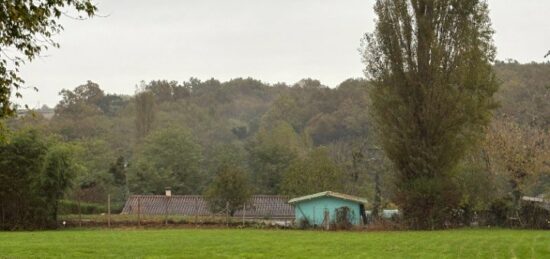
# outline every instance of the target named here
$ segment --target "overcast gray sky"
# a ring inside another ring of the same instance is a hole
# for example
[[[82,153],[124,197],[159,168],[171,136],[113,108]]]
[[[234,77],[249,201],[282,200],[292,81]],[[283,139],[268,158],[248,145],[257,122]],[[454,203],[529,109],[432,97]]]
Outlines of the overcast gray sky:
[[[319,79],[323,84],[333,87],[349,77],[362,77],[362,65],[358,49],[362,34],[373,31],[374,19],[372,8],[374,0],[207,0],[170,0],[148,1],[126,0],[96,0],[100,14],[105,16],[83,21],[64,18],[62,22],[66,30],[57,38],[62,48],[48,50],[43,57],[28,64],[21,71],[28,85],[38,87],[40,91],[22,90],[24,98],[16,102],[39,108],[43,103],[53,107],[59,100],[58,92],[65,87],[71,89],[90,80],[97,82],[107,93],[132,94],[140,80],[164,79],[182,81],[192,76],[204,79],[213,77],[224,81],[238,77],[252,77],[268,83],[284,82],[292,83],[307,77]],[[491,16],[496,33],[495,38],[499,59],[513,58],[521,62],[542,61],[545,53],[550,49],[549,18],[550,0],[490,0]]]

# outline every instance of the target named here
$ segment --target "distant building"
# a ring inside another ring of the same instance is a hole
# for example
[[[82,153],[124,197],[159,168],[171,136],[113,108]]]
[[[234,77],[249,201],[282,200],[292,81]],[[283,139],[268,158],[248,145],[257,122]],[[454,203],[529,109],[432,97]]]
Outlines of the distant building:
[[[29,115],[40,115],[44,117],[46,119],[51,119],[55,114],[55,110],[44,105],[39,109],[18,109],[16,112],[17,116],[19,117],[23,117]]]
[[[203,196],[197,195],[133,195],[128,198],[122,211],[122,214],[135,214],[139,213],[145,215],[163,215],[167,214],[171,215],[194,216],[222,216],[226,214],[222,213],[213,213],[209,208],[207,202]],[[294,210],[288,203],[288,198],[285,196],[271,195],[253,195],[247,205],[245,205],[245,210],[241,209],[235,212],[234,217],[250,219],[274,220],[283,221],[290,221],[294,219]]]
[[[384,209],[380,211],[380,217],[386,219],[391,219],[398,216],[399,214],[399,210],[397,209]],[[366,210],[366,215],[370,217],[372,216],[372,210]]]
[[[550,200],[546,199],[545,198],[543,195],[539,195],[541,196],[533,197],[527,196],[523,196],[522,199],[525,202],[529,202],[544,209],[548,211],[550,211]]]
[[[294,207],[295,223],[300,224],[305,223],[312,226],[327,226],[337,221],[339,216],[341,217],[343,211],[346,211],[348,221],[354,225],[359,225],[366,222],[365,207],[367,200],[364,198],[328,191],[318,193],[292,199],[288,202]]]

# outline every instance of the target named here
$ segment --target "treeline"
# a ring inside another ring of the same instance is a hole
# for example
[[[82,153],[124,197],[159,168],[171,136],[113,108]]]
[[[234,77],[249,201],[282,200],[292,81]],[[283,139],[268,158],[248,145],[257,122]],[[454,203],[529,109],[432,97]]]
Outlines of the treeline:
[[[37,112],[9,120],[7,124],[13,132],[35,132],[37,138],[52,139],[70,147],[71,162],[75,166],[73,184],[64,199],[103,204],[109,194],[121,203],[130,194],[161,194],[167,186],[177,194],[222,194],[223,181],[243,179],[233,183],[248,194],[283,194],[294,196],[328,190],[339,191],[368,198],[375,213],[381,208],[393,207],[393,169],[378,144],[369,115],[368,81],[361,79],[348,79],[335,88],[330,88],[313,79],[304,79],[293,85],[283,83],[271,85],[249,78],[239,78],[224,82],[213,79],[203,81],[193,78],[183,82],[161,80],[141,83],[133,96],[107,94],[96,84],[90,81],[78,87],[61,91],[62,100],[56,105],[53,119],[44,118]],[[485,142],[480,147],[470,151],[453,177],[460,189],[452,191],[461,206],[461,218],[466,221],[479,211],[504,210],[518,205],[522,195],[535,196],[550,192],[549,148],[550,98],[550,64],[517,64],[513,62],[499,62],[494,66],[501,84],[497,97],[501,105],[496,111]],[[15,138],[8,135],[6,143],[13,145]]]

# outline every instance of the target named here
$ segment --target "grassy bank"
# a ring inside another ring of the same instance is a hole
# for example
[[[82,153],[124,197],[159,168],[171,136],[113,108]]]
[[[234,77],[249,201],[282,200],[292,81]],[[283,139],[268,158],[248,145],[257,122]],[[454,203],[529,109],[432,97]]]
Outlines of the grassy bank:
[[[421,232],[335,232],[280,230],[222,229],[178,229],[156,230],[124,229],[102,230],[75,230],[32,232],[0,232],[0,257],[164,257],[219,258],[217,257],[244,258],[257,257],[290,258],[335,257],[350,258],[548,258],[550,254],[550,231],[504,230],[460,230]]]

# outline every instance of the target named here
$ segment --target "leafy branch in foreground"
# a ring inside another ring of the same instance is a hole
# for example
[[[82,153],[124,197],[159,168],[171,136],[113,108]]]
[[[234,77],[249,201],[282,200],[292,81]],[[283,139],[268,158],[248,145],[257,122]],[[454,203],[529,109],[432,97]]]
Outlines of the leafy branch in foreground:
[[[52,47],[59,47],[58,43],[51,38],[62,31],[64,27],[58,22],[61,16],[70,10],[75,10],[78,14],[80,18],[87,17],[91,17],[97,12],[97,7],[89,0],[44,0],[40,1],[24,0],[18,0],[16,1],[4,1],[0,2],[0,118],[12,115],[15,109],[14,105],[9,101],[13,90],[15,90],[15,97],[22,97],[18,91],[23,85],[25,81],[19,76],[19,67],[27,61],[31,61],[38,56],[42,51]]]

